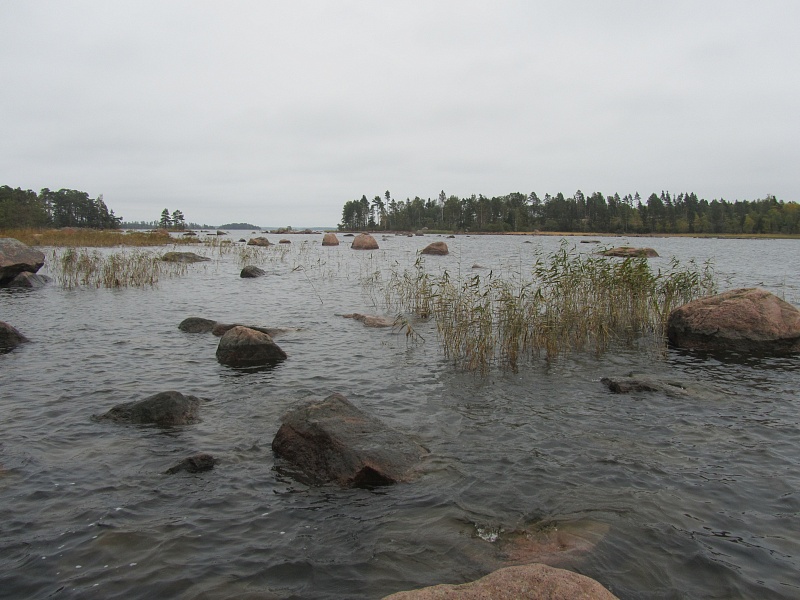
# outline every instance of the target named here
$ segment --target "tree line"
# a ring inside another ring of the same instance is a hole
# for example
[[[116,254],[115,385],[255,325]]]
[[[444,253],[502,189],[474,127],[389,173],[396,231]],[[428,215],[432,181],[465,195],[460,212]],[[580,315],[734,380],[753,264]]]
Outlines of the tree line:
[[[388,191],[369,200],[365,195],[359,200],[347,201],[343,207],[339,230],[383,230],[406,231],[426,228],[435,230],[475,232],[544,231],[647,234],[660,233],[755,234],[800,234],[800,205],[796,202],[785,202],[770,194],[762,199],[729,202],[723,199],[709,201],[698,197],[695,193],[680,193],[676,195],[663,191],[643,199],[638,195],[605,195],[599,192],[586,195],[579,190],[571,196],[545,194],[542,199],[534,192],[527,194],[516,192],[503,196],[488,197],[474,194],[468,197],[447,196],[443,190],[437,198],[395,200]]]
[[[122,218],[115,215],[113,209],[109,210],[104,201],[102,194],[93,199],[86,192],[67,189],[52,191],[47,188],[42,189],[38,194],[31,190],[24,190],[4,185],[0,187],[0,228],[81,227],[101,229],[115,229],[120,227]]]

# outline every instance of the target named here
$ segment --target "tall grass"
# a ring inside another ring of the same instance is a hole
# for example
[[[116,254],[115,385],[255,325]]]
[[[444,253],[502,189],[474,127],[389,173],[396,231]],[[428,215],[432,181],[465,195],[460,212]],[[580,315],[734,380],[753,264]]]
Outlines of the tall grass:
[[[136,247],[159,246],[176,242],[166,230],[125,232],[117,230],[99,230],[84,228],[64,228],[62,229],[22,229],[0,230],[0,237],[9,237],[14,238],[27,245],[32,246],[63,247],[101,247],[132,246]],[[184,239],[180,243],[192,243]]]
[[[154,287],[162,276],[172,277],[187,274],[188,266],[184,263],[163,262],[158,254],[144,250],[123,251],[107,254],[84,248],[69,248],[63,251],[54,250],[48,263],[50,271],[57,282],[66,289],[81,287],[113,288],[134,287]]]
[[[391,273],[384,290],[387,307],[435,320],[445,355],[457,365],[467,370],[485,373],[495,366],[516,370],[521,360],[543,355],[550,360],[565,352],[588,349],[601,354],[614,342],[631,343],[646,336],[656,345],[663,344],[666,320],[671,308],[717,290],[710,263],[700,266],[692,262],[684,266],[674,259],[666,270],[652,271],[646,258],[618,259],[580,254],[566,242],[552,254],[537,258],[530,272],[503,277],[474,275],[455,279],[447,272],[434,276],[426,272],[421,258],[412,269]]]

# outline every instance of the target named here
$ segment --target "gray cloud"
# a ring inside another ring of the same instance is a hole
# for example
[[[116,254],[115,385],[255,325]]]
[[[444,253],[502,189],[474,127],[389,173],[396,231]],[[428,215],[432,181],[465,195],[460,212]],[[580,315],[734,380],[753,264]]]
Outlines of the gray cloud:
[[[604,191],[613,192],[694,191],[708,198],[753,199],[769,193],[794,201],[800,193],[797,107],[800,81],[794,74],[800,49],[793,27],[800,15],[800,5],[790,1],[653,3],[568,1],[553,5],[535,2],[293,2],[114,1],[0,3],[5,32],[0,42],[0,71],[6,92],[0,96],[0,183],[30,189],[69,187],[104,195],[108,204],[127,219],[156,220],[162,208],[181,209],[190,221],[249,221],[261,224],[335,225],[344,201],[389,190],[397,198],[476,193]]]

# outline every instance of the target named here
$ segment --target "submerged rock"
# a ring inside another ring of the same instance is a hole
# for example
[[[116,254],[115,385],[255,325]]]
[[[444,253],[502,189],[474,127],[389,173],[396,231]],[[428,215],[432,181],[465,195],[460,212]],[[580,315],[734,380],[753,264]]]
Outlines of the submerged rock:
[[[6,286],[10,288],[16,288],[37,289],[43,287],[51,281],[49,277],[40,274],[24,271],[14,277]]]
[[[266,275],[266,271],[258,267],[251,265],[247,265],[241,270],[240,277],[243,278],[254,278],[261,277]]]
[[[259,237],[251,238],[246,244],[252,246],[267,247],[273,244],[265,237],[261,236]]]
[[[21,344],[29,341],[26,337],[15,328],[7,323],[0,321],[0,354],[8,353],[9,352]]]
[[[336,393],[320,402],[312,402],[288,412],[283,418],[283,422],[272,443],[274,452],[302,471],[304,475],[316,483],[335,482],[342,486],[368,486],[385,485],[409,480],[422,458],[428,454],[427,450],[400,432],[390,428],[380,421],[358,409],[341,394]]]
[[[625,258],[632,257],[658,257],[659,255],[653,248],[643,247],[638,248],[634,247],[623,246],[621,247],[616,247],[611,249],[599,251],[596,253],[604,256],[621,257]]]
[[[14,238],[0,238],[0,286],[5,286],[10,282],[19,274],[23,272],[36,273],[43,265],[45,261],[45,255],[40,251],[33,249]]]
[[[713,296],[696,300],[673,310],[667,319],[667,335],[670,343],[677,347],[710,351],[729,350],[744,353],[769,354],[781,355],[800,352],[800,310],[769,292],[759,288],[743,288],[732,290]]]
[[[352,249],[361,250],[370,250],[379,248],[377,241],[370,234],[362,233],[357,236],[354,239],[351,246]]]
[[[180,263],[192,263],[208,261],[212,259],[190,252],[180,252],[172,251],[164,254],[161,258],[162,261]]]
[[[257,326],[238,323],[229,324],[221,323],[215,323],[210,332],[215,336],[220,337],[235,327],[243,327],[257,331],[268,335],[272,337],[286,333],[292,330],[291,328],[274,328]]]
[[[199,413],[200,399],[194,396],[182,394],[176,391],[167,391],[152,395],[142,400],[117,405],[102,415],[94,415],[94,419],[99,421],[108,420],[118,423],[137,424],[153,424],[160,427],[172,427],[200,423]]]
[[[328,232],[324,234],[322,242],[322,246],[339,246],[339,241],[335,233],[331,232]]]
[[[190,473],[197,473],[212,470],[219,461],[210,454],[206,453],[199,453],[183,460],[179,463],[168,469],[164,474],[174,474],[183,471]]]
[[[613,600],[618,598],[595,580],[577,573],[540,564],[508,567],[497,570],[482,578],[472,582],[463,584],[443,584],[411,591],[399,592],[385,597],[384,600],[568,600]]]
[[[206,333],[211,332],[213,328],[217,323],[213,320],[197,317],[189,317],[181,322],[178,327],[182,331],[189,333]]]
[[[623,394],[646,392],[661,392],[672,397],[683,397],[706,401],[714,401],[723,399],[725,395],[701,383],[654,376],[632,374],[620,377],[602,378],[601,383],[607,387],[612,393]]]
[[[449,250],[447,244],[444,242],[438,241],[430,244],[421,250],[421,254],[430,255],[445,255],[449,254]]]
[[[270,335],[247,327],[239,326],[234,326],[221,337],[216,353],[217,360],[222,364],[232,367],[249,367],[273,365],[286,359],[287,355],[272,339]]]
[[[367,327],[379,328],[392,327],[395,321],[385,317],[374,315],[368,315],[357,313],[355,313],[341,315],[345,318],[353,319],[362,322]]]

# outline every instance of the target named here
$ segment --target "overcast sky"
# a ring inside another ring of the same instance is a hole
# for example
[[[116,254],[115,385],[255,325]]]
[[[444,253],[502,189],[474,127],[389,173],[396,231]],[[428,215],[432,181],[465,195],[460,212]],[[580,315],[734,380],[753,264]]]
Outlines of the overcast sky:
[[[266,226],[334,226],[346,201],[390,192],[395,199],[477,194],[601,192],[611,194],[694,191],[707,199],[757,199],[771,193],[786,201],[800,201],[800,4],[797,0],[583,1],[332,1],[4,0],[0,3],[0,184],[36,190],[70,188],[103,195],[108,206],[127,220],[157,220],[163,208],[182,210],[188,221],[215,224],[240,220]]]

